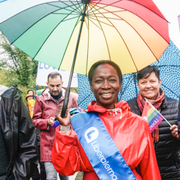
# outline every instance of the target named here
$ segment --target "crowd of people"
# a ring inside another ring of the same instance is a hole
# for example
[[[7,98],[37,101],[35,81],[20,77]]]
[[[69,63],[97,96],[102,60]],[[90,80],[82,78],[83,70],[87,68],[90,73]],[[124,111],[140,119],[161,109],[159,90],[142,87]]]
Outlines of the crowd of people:
[[[118,95],[123,81],[120,67],[112,61],[101,60],[93,64],[89,71],[88,76],[91,90],[97,100],[89,103],[87,109],[73,116],[69,113],[69,108],[79,108],[77,102],[77,97],[70,93],[69,101],[67,111],[65,117],[61,117],[65,91],[63,88],[63,80],[59,72],[53,72],[48,75],[47,80],[47,87],[38,97],[33,90],[28,90],[26,98],[28,108],[24,103],[21,96],[22,92],[14,85],[9,88],[0,85],[0,157],[1,161],[0,166],[0,180],[28,180],[31,178],[34,180],[56,180],[58,173],[60,180],[68,180],[70,176],[79,171],[83,172],[83,180],[114,180],[118,179],[129,180],[180,180],[180,140],[178,132],[180,123],[178,117],[180,120],[179,102],[166,96],[164,92],[161,88],[161,81],[159,71],[156,66],[148,66],[137,73],[137,81],[139,90],[139,94],[135,98],[128,101],[118,101]],[[142,116],[146,100],[152,104],[163,116],[169,123],[164,120],[151,132],[148,123]],[[60,121],[60,126],[53,128],[55,120]]]

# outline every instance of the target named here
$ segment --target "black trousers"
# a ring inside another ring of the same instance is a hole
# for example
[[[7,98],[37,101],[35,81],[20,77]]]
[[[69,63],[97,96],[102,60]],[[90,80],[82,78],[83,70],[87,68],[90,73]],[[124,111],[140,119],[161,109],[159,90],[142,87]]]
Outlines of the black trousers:
[[[46,173],[45,169],[44,164],[43,162],[39,162],[40,166],[40,173],[37,166],[33,174],[32,175],[32,179],[35,180],[41,180],[39,179],[44,180],[46,180]]]
[[[33,174],[32,175],[32,179],[35,180],[46,180],[46,173],[45,169],[44,162],[41,162],[40,159],[40,130],[38,129],[36,129],[37,140],[37,144],[38,154],[39,160],[40,170],[38,169],[38,165],[36,168]]]

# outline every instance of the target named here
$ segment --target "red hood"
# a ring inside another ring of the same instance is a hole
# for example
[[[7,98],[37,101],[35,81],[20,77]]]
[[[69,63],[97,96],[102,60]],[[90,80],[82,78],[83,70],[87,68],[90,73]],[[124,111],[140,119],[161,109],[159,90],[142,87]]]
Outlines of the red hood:
[[[107,109],[103,107],[96,104],[96,101],[92,101],[91,104],[90,102],[87,108],[87,111],[90,112],[94,112],[103,113],[107,111]],[[123,100],[121,101],[120,101],[115,104],[115,108],[121,108],[123,113],[125,111],[130,111],[130,106],[129,108],[128,103]]]
[[[41,94],[43,97],[45,101],[47,101],[51,99],[52,100],[54,100],[50,94],[49,89],[50,88],[45,88],[42,92]],[[63,100],[65,95],[65,88],[62,88],[61,91],[62,93],[61,100]]]

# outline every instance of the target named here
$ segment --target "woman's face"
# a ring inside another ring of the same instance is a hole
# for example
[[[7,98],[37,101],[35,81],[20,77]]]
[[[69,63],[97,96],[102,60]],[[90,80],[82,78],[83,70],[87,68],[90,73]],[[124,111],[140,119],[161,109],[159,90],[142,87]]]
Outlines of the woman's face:
[[[143,78],[138,81],[138,85],[140,92],[145,98],[155,100],[157,98],[159,91],[161,83],[161,80],[157,78],[156,74],[153,71],[148,78]]]
[[[115,68],[108,64],[102,64],[97,67],[93,75],[92,80],[91,89],[94,94],[95,97],[97,102],[97,105],[100,105],[108,109],[112,109],[114,108],[118,98],[118,94],[121,88],[121,84],[120,83],[118,74]]]

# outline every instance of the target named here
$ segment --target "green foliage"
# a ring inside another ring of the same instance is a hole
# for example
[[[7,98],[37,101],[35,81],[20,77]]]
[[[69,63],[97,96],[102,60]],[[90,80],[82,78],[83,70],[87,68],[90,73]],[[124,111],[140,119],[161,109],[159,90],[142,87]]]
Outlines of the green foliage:
[[[32,75],[35,75],[36,77],[37,73],[38,65],[38,61],[33,61],[32,64],[32,70],[31,71]]]
[[[24,86],[19,84],[19,80],[16,78],[19,76],[15,75],[17,76],[12,76],[11,71],[7,70],[0,70],[0,84],[8,87],[12,86],[13,84],[17,84],[19,89],[23,92],[22,97],[25,102],[26,102],[26,99],[25,99],[28,89],[34,89],[35,91],[35,76],[30,76],[32,77],[31,84],[28,85],[30,86]]]
[[[14,84],[17,84],[19,89],[23,92],[22,96],[24,101],[26,102],[26,99],[25,99],[28,89],[32,89],[35,90],[36,83],[35,85],[36,80],[38,64],[38,62],[33,60],[27,55],[23,52],[17,48],[11,45],[5,37],[5,36],[0,33],[0,48],[4,50],[0,52],[0,76],[1,76],[0,80],[0,84],[9,87]],[[78,88],[71,88],[71,91],[78,93]],[[37,90],[43,89],[47,87],[40,86],[37,86]]]
[[[72,92],[78,93],[78,88],[74,88],[76,87],[72,88],[69,90]]]
[[[7,78],[8,78],[6,75],[6,70],[0,70],[0,78],[1,76],[0,80],[0,84],[3,85],[8,86],[6,82],[7,82]]]
[[[36,76],[32,75],[30,75],[30,81],[28,86],[24,86],[19,84],[18,76],[16,74],[15,76],[11,74],[11,71],[3,69],[4,70],[0,70],[0,84],[5,86],[9,87],[14,84],[17,84],[19,89],[23,92],[22,97],[26,104],[26,97],[25,99],[28,90],[31,89],[33,89],[35,92],[35,88],[36,84],[35,85],[36,80]],[[43,86],[37,86],[37,90],[45,89],[47,87]],[[71,88],[71,92],[74,92],[78,93],[78,88]]]
[[[29,87],[28,86],[33,83],[30,83],[32,77],[30,76],[36,76],[37,72],[37,70],[38,62],[34,61],[27,55],[23,52],[17,48],[11,45],[10,44],[6,38],[1,34],[1,40],[0,45],[3,49],[4,50],[1,54],[7,55],[6,56],[7,61],[6,61],[3,59],[0,60],[0,64],[1,62],[4,68],[5,67],[8,69],[11,76],[12,77],[16,77],[16,84]]]

